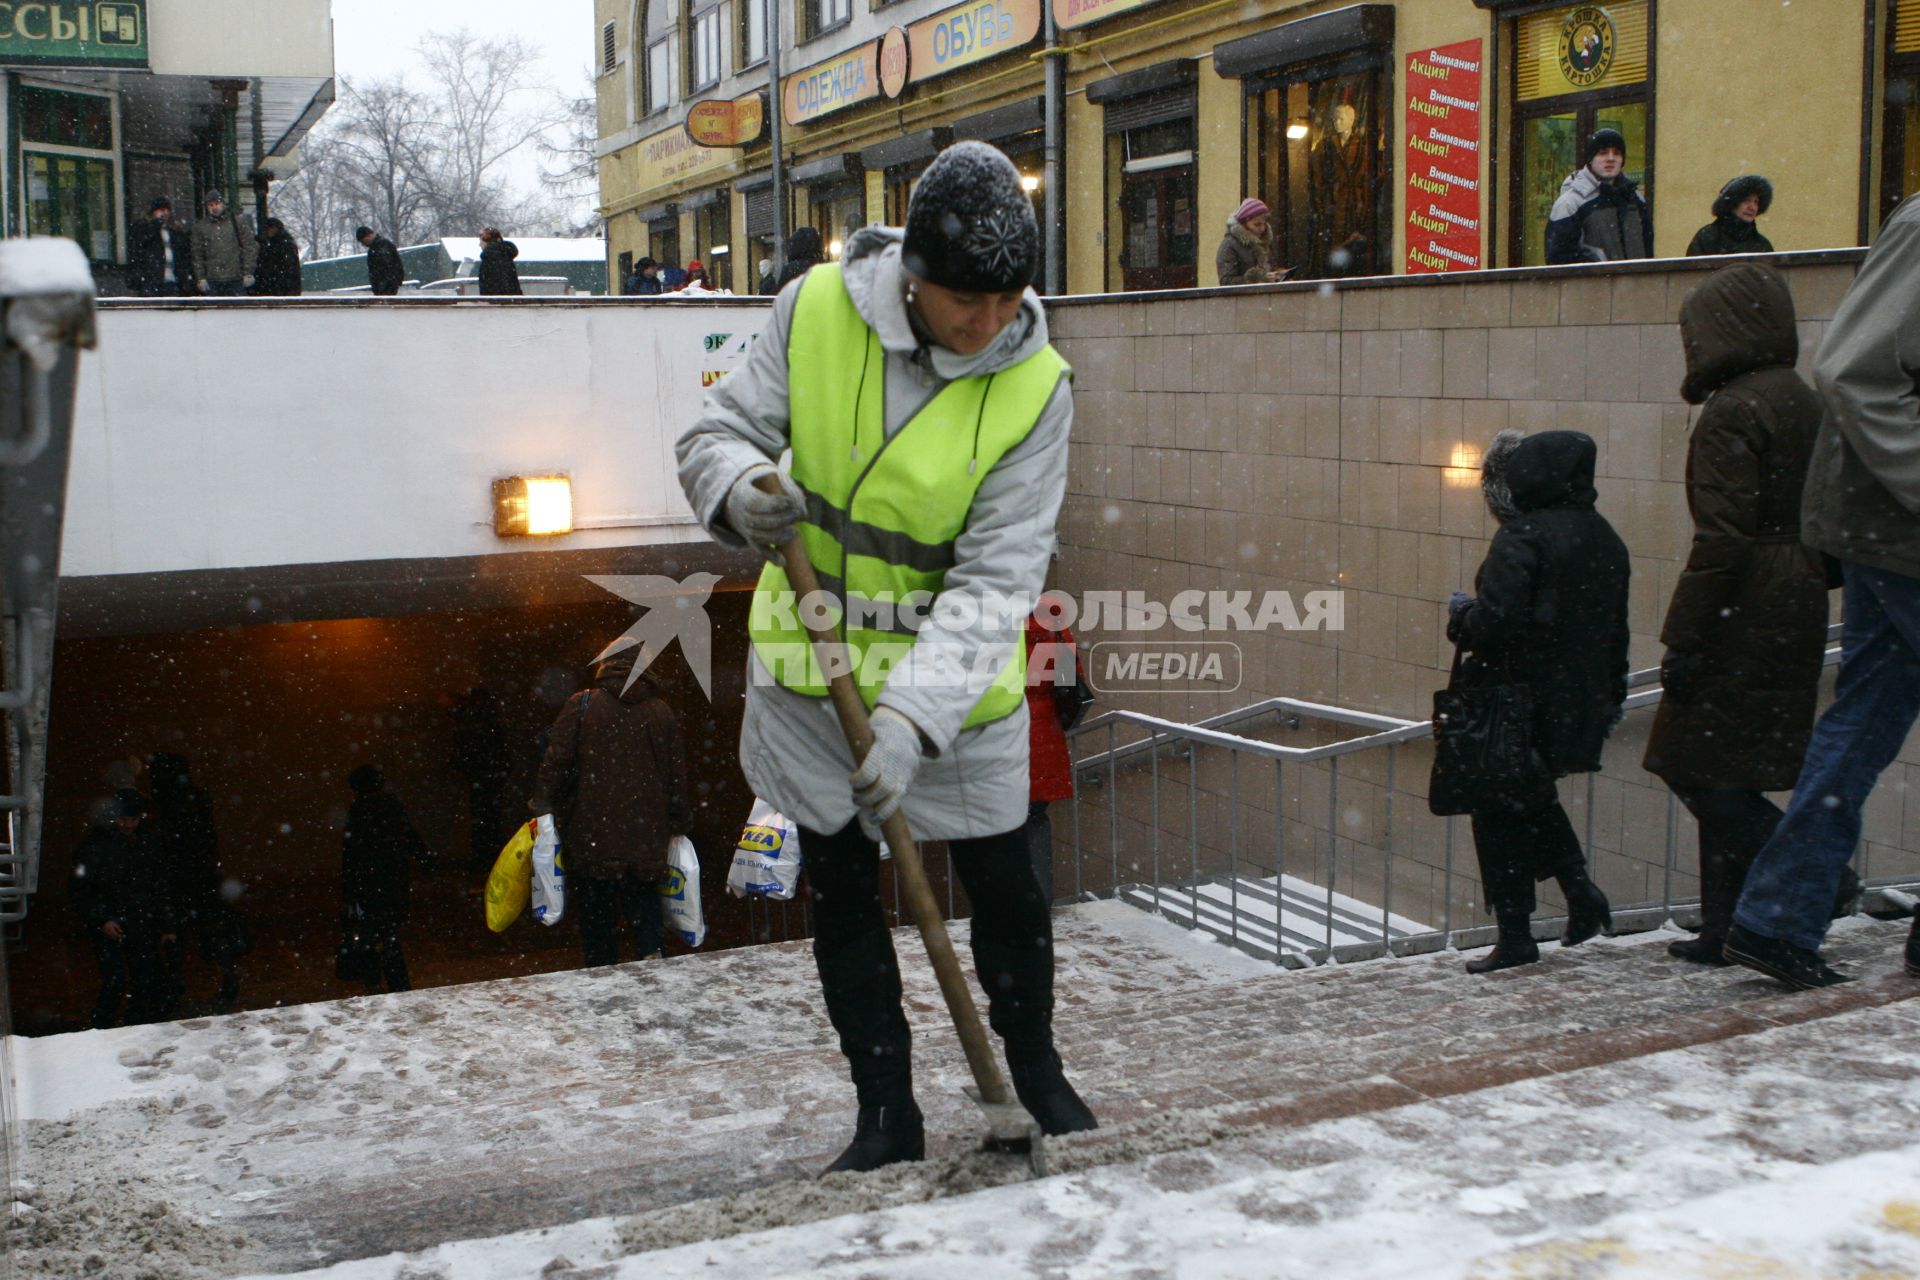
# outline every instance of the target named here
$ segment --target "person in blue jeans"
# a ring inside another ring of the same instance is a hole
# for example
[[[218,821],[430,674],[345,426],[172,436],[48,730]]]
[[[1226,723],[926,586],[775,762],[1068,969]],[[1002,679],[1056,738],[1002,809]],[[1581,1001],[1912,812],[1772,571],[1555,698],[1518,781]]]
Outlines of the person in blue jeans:
[[[1862,810],[1882,771],[1893,761],[1920,712],[1920,200],[1909,198],[1892,213],[1831,323],[1814,370],[1826,411],[1810,465],[1802,512],[1803,542],[1840,559],[1844,576],[1842,661],[1834,700],[1815,727],[1791,803],[1749,873],[1725,948],[1725,957],[1801,990],[1849,981],[1819,958],[1837,885],[1860,840]],[[1906,971],[1920,978],[1920,918],[1904,949]]]

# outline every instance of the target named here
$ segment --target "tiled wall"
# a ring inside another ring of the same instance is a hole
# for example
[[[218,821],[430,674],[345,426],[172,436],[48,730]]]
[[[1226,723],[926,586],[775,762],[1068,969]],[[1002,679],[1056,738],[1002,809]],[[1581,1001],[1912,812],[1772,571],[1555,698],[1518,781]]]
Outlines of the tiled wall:
[[[1071,594],[1136,589],[1163,603],[1182,590],[1343,590],[1344,631],[1174,637],[1237,640],[1244,654],[1241,687],[1107,697],[1102,702],[1189,722],[1281,694],[1422,721],[1452,658],[1443,623],[1448,592],[1469,588],[1494,526],[1478,491],[1477,456],[1497,430],[1572,428],[1599,443],[1599,504],[1633,553],[1632,666],[1657,665],[1659,628],[1691,535],[1683,482],[1691,410],[1678,397],[1684,364],[1676,319],[1680,302],[1714,265],[1693,261],[1234,291],[1061,300],[1049,310],[1057,346],[1075,368],[1075,438],[1055,584]],[[1225,752],[1199,753],[1200,822],[1188,824],[1186,761],[1161,758],[1161,860],[1183,863],[1198,825],[1202,869],[1224,869],[1230,856],[1271,870],[1276,841],[1287,850],[1288,872],[1323,877],[1330,850],[1342,885],[1376,902],[1387,878],[1383,846],[1391,806],[1395,910],[1438,917],[1447,828],[1425,812],[1426,748],[1397,751],[1390,807],[1383,753],[1344,761],[1333,841],[1324,773],[1285,769],[1277,828],[1271,764],[1229,805]],[[1592,841],[1601,878],[1618,897],[1659,897],[1664,887],[1668,792],[1637,767],[1649,714],[1623,725],[1593,788]],[[1122,772],[1113,823],[1099,787],[1081,799],[1083,881],[1142,878],[1152,859],[1151,779],[1145,765]],[[1920,760],[1911,748],[1888,774],[1868,814],[1869,871],[1876,876],[1920,870],[1920,806],[1906,814],[1906,780]],[[1800,314],[1803,373],[1859,261],[1857,252],[1779,257]],[[1694,892],[1691,821],[1681,812],[1678,893]],[[1586,834],[1588,783],[1565,784],[1576,827]],[[1454,837],[1457,866],[1472,872],[1472,847],[1462,820]],[[1054,818],[1063,846],[1072,843],[1071,813]],[[1457,892],[1454,913],[1471,908],[1475,888]],[[1274,741],[1308,729],[1251,731]]]

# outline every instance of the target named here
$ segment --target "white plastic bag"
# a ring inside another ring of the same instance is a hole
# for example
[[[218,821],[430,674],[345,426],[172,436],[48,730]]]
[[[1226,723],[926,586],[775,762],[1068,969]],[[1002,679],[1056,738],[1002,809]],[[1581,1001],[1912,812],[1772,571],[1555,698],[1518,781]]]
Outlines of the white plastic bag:
[[[700,870],[696,850],[688,837],[677,835],[671,839],[668,852],[669,872],[659,887],[666,926],[691,947],[699,947],[704,941],[706,929],[701,901]]]
[[[531,897],[533,918],[544,925],[551,926],[562,920],[565,907],[565,878],[564,861],[558,829],[553,817],[549,814],[538,817],[534,844],[531,855]]]
[[[795,898],[801,864],[801,848],[797,824],[756,797],[748,820],[737,842],[727,882],[728,891],[735,897],[760,896],[773,900],[787,901]]]

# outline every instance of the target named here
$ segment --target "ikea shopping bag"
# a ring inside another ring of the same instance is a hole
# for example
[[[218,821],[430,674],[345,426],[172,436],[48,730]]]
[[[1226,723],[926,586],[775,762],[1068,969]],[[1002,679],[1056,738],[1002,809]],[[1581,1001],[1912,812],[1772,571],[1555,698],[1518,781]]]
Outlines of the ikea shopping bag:
[[[506,930],[527,906],[530,897],[531,856],[536,834],[536,822],[531,820],[518,828],[499,855],[488,879],[485,896],[487,926],[496,933]]]
[[[737,842],[726,887],[735,898],[753,895],[784,901],[793,899],[796,893],[801,862],[801,849],[797,825],[756,797],[748,820]]]
[[[669,845],[669,867],[665,878],[659,887],[666,927],[693,948],[703,944],[706,931],[701,900],[700,870],[696,850],[687,836],[675,835]]]
[[[563,916],[565,907],[565,879],[564,862],[559,833],[553,815],[547,814],[536,818],[537,828],[532,854],[531,897],[533,916],[541,924],[550,926],[559,922]]]

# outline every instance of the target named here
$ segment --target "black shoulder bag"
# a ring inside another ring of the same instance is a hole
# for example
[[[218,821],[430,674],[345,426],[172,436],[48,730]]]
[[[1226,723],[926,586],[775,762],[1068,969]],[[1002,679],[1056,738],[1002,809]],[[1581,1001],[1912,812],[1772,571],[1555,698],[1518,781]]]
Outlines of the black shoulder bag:
[[[1531,687],[1513,682],[1510,660],[1506,664],[1505,682],[1459,688],[1461,651],[1456,649],[1448,686],[1434,693],[1432,717],[1435,752],[1429,787],[1429,811],[1441,817],[1503,806],[1553,781],[1538,748],[1535,720],[1535,701]]]

